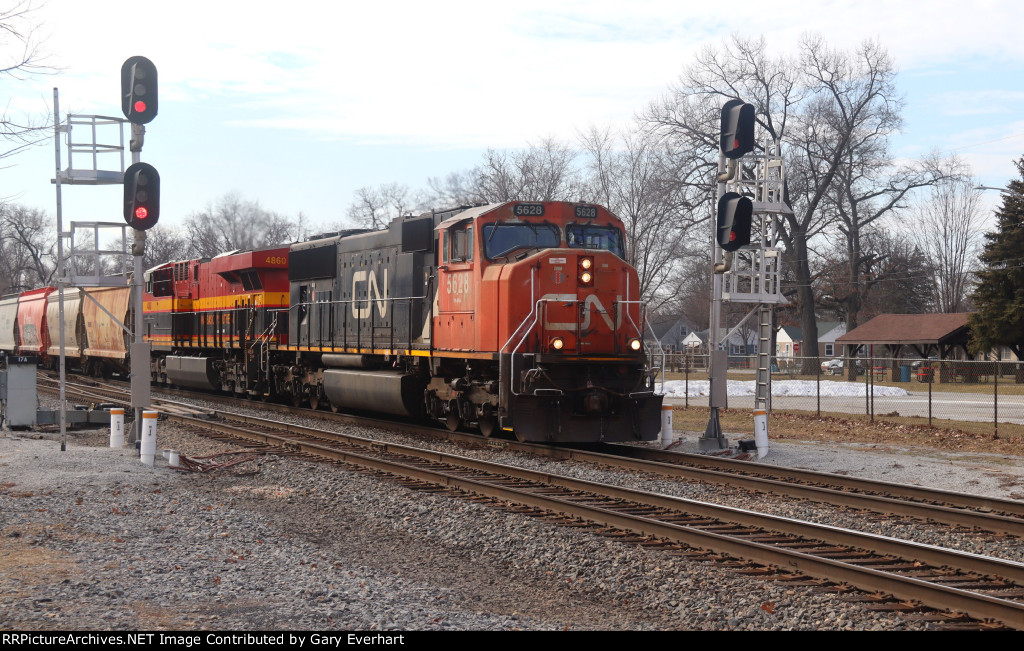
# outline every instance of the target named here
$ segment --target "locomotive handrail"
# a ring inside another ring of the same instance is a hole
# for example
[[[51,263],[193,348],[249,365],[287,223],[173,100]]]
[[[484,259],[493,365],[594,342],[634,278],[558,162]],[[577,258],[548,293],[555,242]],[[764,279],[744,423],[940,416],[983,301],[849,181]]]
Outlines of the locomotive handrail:
[[[509,385],[512,396],[523,395],[517,390],[517,386],[516,367],[516,354],[540,320],[542,310],[547,310],[541,306],[551,302],[571,303],[581,304],[587,301],[574,300],[570,301],[563,298],[544,298],[534,299],[534,277],[531,273],[530,286],[532,311],[523,320],[499,351],[499,365],[505,364],[503,355],[507,352],[511,355],[509,380]],[[615,318],[612,333],[617,333],[621,326],[619,318],[624,306],[635,305],[639,306],[645,328],[640,328],[633,319],[628,309],[624,310],[629,325],[640,334],[641,342],[650,357],[651,352],[646,342],[646,329],[653,331],[647,318],[645,306],[641,300],[615,301]],[[658,369],[658,375],[662,375],[662,394],[664,390],[664,377],[661,372],[665,365],[665,353],[659,342],[658,346],[661,353],[661,365]],[[576,310],[576,331],[581,333],[580,310]],[[513,349],[508,351],[514,340],[516,342]],[[607,314],[608,310],[602,310],[602,313]]]
[[[413,337],[412,308],[415,301],[426,301],[426,296],[414,297],[389,297],[371,300],[371,302],[386,302],[392,315],[394,315],[394,306],[404,304],[409,305],[407,327],[408,341],[404,342],[407,348],[411,349]],[[338,300],[301,302],[288,308],[289,313],[292,309],[303,308],[310,309],[314,306],[330,306],[333,315],[334,306],[350,306],[365,303],[367,298]],[[348,337],[349,319],[350,309],[342,309],[342,347],[349,347]],[[315,340],[318,346],[328,344],[333,348],[338,345],[335,335],[337,329],[330,326],[328,341],[318,332]],[[372,350],[377,342],[375,334],[376,324],[375,325],[376,314],[371,305],[368,328],[370,339],[369,346]],[[390,325],[385,324],[381,326],[388,329],[388,344],[389,350],[395,350],[396,343],[395,336],[396,327],[393,318]],[[312,319],[306,325],[306,333],[307,345],[314,345],[314,338],[312,330]],[[362,336],[362,328],[356,327],[355,332],[356,339],[355,346],[358,350],[363,347]],[[295,345],[301,346],[301,336],[295,340]]]

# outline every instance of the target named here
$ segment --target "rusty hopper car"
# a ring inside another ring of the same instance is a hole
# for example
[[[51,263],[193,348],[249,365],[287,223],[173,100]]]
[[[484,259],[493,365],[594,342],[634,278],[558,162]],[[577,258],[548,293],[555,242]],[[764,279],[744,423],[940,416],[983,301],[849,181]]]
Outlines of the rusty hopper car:
[[[335,236],[292,246],[289,273],[291,292],[288,320],[291,342],[282,349],[296,354],[273,370],[267,382],[274,392],[290,393],[295,401],[329,402],[332,408],[358,408],[409,416],[427,415],[451,427],[470,426],[489,436],[499,429],[514,432],[519,439],[540,441],[653,440],[659,429],[662,397],[654,392],[655,369],[650,368],[643,340],[645,318],[636,271],[624,261],[623,223],[601,206],[560,202],[510,202],[394,220],[386,230]]]
[[[17,353],[23,355],[33,355],[38,356],[42,364],[48,366],[52,364],[51,358],[47,355],[50,344],[50,329],[47,322],[47,300],[51,293],[56,292],[53,286],[24,292],[19,295],[16,327],[18,339]],[[59,325],[55,323],[55,331]]]

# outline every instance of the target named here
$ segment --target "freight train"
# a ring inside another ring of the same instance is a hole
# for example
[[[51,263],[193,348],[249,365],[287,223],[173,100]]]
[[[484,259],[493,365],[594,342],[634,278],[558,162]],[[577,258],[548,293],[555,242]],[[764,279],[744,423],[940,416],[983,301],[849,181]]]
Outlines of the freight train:
[[[144,336],[151,344],[153,382],[228,392],[249,398],[434,419],[451,428],[474,428],[487,437],[503,430],[528,441],[569,442],[653,440],[660,430],[662,395],[654,390],[658,369],[644,336],[646,319],[636,270],[626,262],[622,221],[599,205],[564,202],[508,202],[396,218],[384,230],[349,230],[291,245],[158,265],[145,273]],[[132,323],[126,288],[70,290],[72,306],[65,305],[66,332],[75,331],[67,355],[81,369],[100,375],[127,368],[127,338],[108,316]],[[55,291],[51,287],[0,300],[0,350],[54,357]],[[106,296],[107,309],[98,310],[90,297]]]

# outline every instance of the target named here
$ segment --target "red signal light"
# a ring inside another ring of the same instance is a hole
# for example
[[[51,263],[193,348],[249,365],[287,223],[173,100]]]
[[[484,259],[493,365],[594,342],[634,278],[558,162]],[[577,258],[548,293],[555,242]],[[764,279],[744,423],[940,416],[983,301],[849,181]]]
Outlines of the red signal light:
[[[159,219],[160,213],[159,197],[160,191],[160,179],[157,170],[151,165],[139,162],[130,166],[124,173],[124,216],[126,223],[136,230],[146,230],[156,225]]]
[[[136,113],[143,113],[146,111],[147,107],[146,103],[142,100],[134,102],[134,109]]]

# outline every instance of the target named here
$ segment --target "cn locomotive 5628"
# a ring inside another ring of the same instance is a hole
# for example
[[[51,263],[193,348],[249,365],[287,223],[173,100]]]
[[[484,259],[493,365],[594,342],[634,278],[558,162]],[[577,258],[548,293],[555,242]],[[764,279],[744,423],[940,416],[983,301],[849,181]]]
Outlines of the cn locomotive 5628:
[[[644,339],[646,319],[636,270],[626,262],[623,223],[601,206],[563,202],[508,202],[397,218],[380,231],[347,231],[288,246],[224,254],[210,259],[169,262],[145,272],[145,337],[153,347],[152,375],[155,382],[231,392],[254,399],[288,400],[298,404],[435,419],[452,428],[475,428],[485,436],[507,430],[521,440],[563,442],[653,440],[660,429],[662,396],[655,389],[656,369]],[[30,319],[31,296],[21,300]]]

